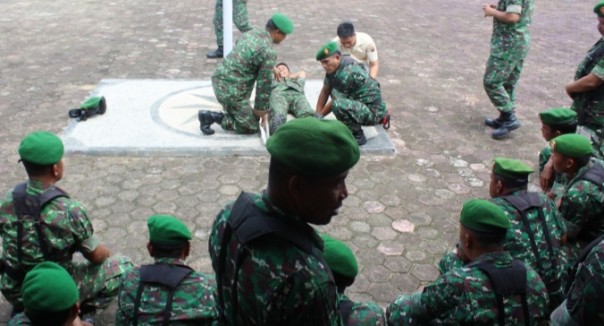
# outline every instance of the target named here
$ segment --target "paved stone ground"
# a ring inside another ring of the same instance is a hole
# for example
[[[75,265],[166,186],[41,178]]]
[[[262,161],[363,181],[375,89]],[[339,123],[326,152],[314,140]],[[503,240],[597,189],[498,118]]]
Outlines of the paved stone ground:
[[[354,299],[372,299],[384,306],[402,292],[414,291],[437,277],[436,263],[444,251],[453,246],[458,231],[458,213],[463,202],[471,197],[486,197],[491,157],[502,154],[536,163],[538,150],[545,144],[540,135],[537,111],[570,103],[562,87],[571,80],[578,61],[598,37],[595,16],[590,12],[594,1],[539,1],[534,17],[532,46],[518,90],[518,114],[524,126],[505,141],[492,141],[482,123],[483,117],[495,114],[482,88],[482,74],[488,53],[491,22],[482,15],[480,0],[401,1],[395,0],[304,1],[282,0],[277,2],[251,0],[249,6],[251,23],[261,27],[275,10],[289,14],[296,23],[296,32],[277,48],[280,59],[289,62],[294,70],[305,69],[311,79],[321,79],[322,69],[313,59],[318,47],[333,36],[338,22],[351,18],[359,31],[371,33],[378,45],[381,65],[380,82],[393,115],[393,126],[389,132],[399,152],[393,157],[365,156],[351,172],[348,182],[350,195],[340,213],[325,230],[353,245],[362,270],[350,293]],[[205,53],[214,48],[212,0],[50,1],[24,0],[0,2],[0,125],[1,189],[8,189],[26,177],[17,160],[16,149],[23,134],[41,128],[59,132],[67,126],[67,110],[78,105],[101,79],[119,78],[182,79],[208,79],[218,61],[205,59]],[[268,157],[107,157],[67,156],[66,175],[60,185],[88,206],[97,233],[115,252],[130,256],[138,263],[151,261],[143,249],[146,241],[145,219],[152,213],[167,212],[182,217],[195,232],[194,249],[190,262],[198,270],[212,273],[207,251],[208,228],[219,209],[242,190],[257,191],[266,186]],[[111,325],[113,307],[101,315],[101,325]],[[10,306],[0,302],[0,320],[6,321]]]

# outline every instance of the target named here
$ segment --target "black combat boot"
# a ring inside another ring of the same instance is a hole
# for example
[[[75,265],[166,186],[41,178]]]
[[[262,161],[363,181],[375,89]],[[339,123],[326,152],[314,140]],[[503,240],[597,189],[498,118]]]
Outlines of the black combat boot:
[[[352,132],[359,146],[366,144],[367,140],[361,127],[362,126],[359,126],[352,131]]]
[[[491,135],[493,139],[503,139],[512,131],[519,128],[521,125],[515,116],[514,111],[508,112],[502,112],[501,123],[500,127],[493,131]]]
[[[223,58],[223,49],[222,47],[218,47],[217,49],[206,54],[207,58],[214,59],[219,58]]]
[[[198,111],[198,118],[200,122],[200,129],[204,135],[210,135],[214,134],[214,130],[209,127],[214,123],[220,123],[225,115],[220,112],[211,111],[203,110]]]
[[[489,127],[495,129],[496,129],[500,128],[503,122],[502,119],[503,114],[505,114],[501,111],[499,111],[499,117],[494,119],[492,118],[487,118],[484,120],[484,124]]]

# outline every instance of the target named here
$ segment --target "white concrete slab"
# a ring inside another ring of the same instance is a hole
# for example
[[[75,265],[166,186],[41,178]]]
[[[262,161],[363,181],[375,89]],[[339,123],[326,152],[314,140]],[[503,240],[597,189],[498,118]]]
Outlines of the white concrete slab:
[[[235,155],[268,155],[259,135],[239,135],[222,130],[217,124],[213,125],[215,135],[205,136],[200,132],[197,112],[202,109],[221,111],[221,106],[216,101],[210,81],[192,80],[128,80],[110,79],[101,81],[91,95],[100,95],[105,97],[107,102],[107,112],[103,115],[99,115],[80,122],[72,118],[62,135],[67,153],[76,153],[104,155],[163,156],[181,156],[210,155],[214,156]],[[363,154],[394,154],[394,147],[383,128],[379,127],[363,127],[369,142],[361,148]],[[314,108],[322,85],[321,80],[307,80],[305,90],[309,101]]]

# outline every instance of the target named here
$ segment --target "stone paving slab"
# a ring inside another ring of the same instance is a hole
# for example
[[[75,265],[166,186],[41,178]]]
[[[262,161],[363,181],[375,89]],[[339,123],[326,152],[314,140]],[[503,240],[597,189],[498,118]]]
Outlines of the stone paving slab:
[[[62,136],[68,153],[99,155],[168,156],[191,155],[191,156],[268,155],[259,134],[253,135],[239,135],[225,131],[216,124],[212,125],[216,133],[210,136],[205,136],[200,133],[197,113],[199,109],[220,111],[222,106],[216,101],[210,81],[198,80],[102,80],[91,95],[105,96],[107,104],[107,110],[105,114],[92,117],[84,121],[70,120]],[[364,128],[368,142],[361,151],[365,154],[391,155],[395,153],[394,146],[381,126]],[[310,103],[316,103],[322,86],[322,80],[307,80],[305,90]],[[332,113],[328,118],[335,118]]]

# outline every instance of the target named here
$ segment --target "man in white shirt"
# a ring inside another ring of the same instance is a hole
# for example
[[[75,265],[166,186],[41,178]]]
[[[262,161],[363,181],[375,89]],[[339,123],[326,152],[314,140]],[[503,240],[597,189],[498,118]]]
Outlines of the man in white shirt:
[[[376,46],[372,38],[368,34],[359,32],[355,34],[354,25],[350,22],[342,22],[337,29],[337,36],[334,40],[338,45],[342,54],[349,55],[358,62],[368,66],[369,74],[374,79],[377,77],[379,68],[377,50]]]

